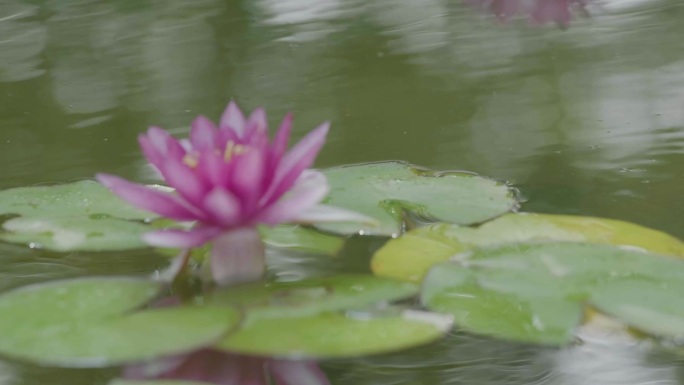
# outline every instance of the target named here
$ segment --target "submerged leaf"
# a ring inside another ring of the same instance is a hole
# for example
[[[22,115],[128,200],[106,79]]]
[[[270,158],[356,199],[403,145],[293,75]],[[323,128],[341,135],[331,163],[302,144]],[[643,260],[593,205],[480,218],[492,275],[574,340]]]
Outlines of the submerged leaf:
[[[159,283],[147,280],[126,278],[87,278],[26,286],[0,295],[0,354],[45,365],[71,367],[104,367],[186,352],[206,345],[216,340],[239,321],[239,313],[231,308],[189,306],[133,311],[158,295],[160,288]]]
[[[576,216],[522,213],[504,215],[475,228],[463,227],[446,224],[438,224],[415,229],[396,239],[390,240],[373,255],[371,266],[374,273],[378,275],[415,281],[420,281],[431,266],[454,255],[477,247],[508,243],[534,241],[574,241],[629,246],[650,251],[657,254],[684,256],[684,243],[671,235],[631,223],[610,219]]]
[[[331,187],[331,192],[325,203],[361,213],[379,221],[376,225],[365,223],[333,223],[316,225],[321,229],[343,234],[353,234],[358,233],[375,235],[396,236],[402,232],[405,210],[418,216],[434,218],[461,225],[468,225],[485,221],[507,212],[516,207],[517,201],[506,184],[482,177],[463,173],[439,174],[420,171],[402,162],[385,162],[381,163],[347,166],[323,170]]]

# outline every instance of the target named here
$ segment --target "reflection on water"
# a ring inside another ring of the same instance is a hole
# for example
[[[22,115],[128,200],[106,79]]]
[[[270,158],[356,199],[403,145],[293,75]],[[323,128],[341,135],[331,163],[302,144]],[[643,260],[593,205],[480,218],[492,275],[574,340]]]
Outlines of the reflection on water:
[[[648,348],[616,335],[586,336],[574,346],[562,349],[555,349],[527,346],[475,337],[464,334],[457,334],[439,343],[400,354],[329,364],[330,370],[339,376],[339,384],[349,385],[353,384],[394,385],[406,384],[425,385],[431,384],[526,385],[673,385],[681,383],[680,368],[673,365],[679,360],[675,357],[652,354]]]
[[[319,121],[330,119],[334,124],[319,166],[400,158],[434,169],[464,169],[515,182],[529,200],[524,209],[611,217],[630,220],[683,236],[684,168],[684,58],[680,37],[684,31],[684,7],[679,0],[594,0],[590,5],[591,18],[577,14],[567,30],[550,23],[533,26],[523,15],[501,22],[458,1],[340,0],[165,0],[125,1],[83,0],[1,0],[0,11],[0,188],[88,178],[100,170],[144,180],[152,177],[137,151],[135,136],[154,123],[181,134],[193,117],[201,113],[215,118],[230,97],[249,109],[263,104],[274,117],[291,110],[295,113],[295,137],[309,130]],[[657,357],[646,347],[587,339],[582,344],[560,351],[514,345],[460,334],[445,342],[406,353],[329,364],[335,384],[684,384],[676,357]],[[0,290],[32,282],[90,274],[148,274],[164,262],[144,254],[112,254],[96,260],[84,255],[58,255],[4,245],[0,250]],[[283,281],[338,271],[367,271],[368,253],[378,246],[374,240],[353,242],[337,258],[291,253],[270,255],[271,273]],[[34,368],[0,366],[0,383],[51,384],[60,378],[72,383],[104,383],[107,375],[60,372],[56,377]]]

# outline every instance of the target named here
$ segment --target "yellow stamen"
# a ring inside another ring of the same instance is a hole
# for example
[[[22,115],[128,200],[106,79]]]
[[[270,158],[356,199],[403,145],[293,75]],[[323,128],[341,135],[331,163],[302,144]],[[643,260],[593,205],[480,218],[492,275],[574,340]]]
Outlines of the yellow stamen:
[[[240,155],[245,153],[248,151],[248,147],[238,144],[236,144],[232,141],[231,141],[227,143],[226,149],[224,153],[224,159],[226,162],[230,161],[233,157],[235,155]]]
[[[182,162],[191,168],[196,168],[198,164],[198,157],[194,154],[187,154],[183,157]]]

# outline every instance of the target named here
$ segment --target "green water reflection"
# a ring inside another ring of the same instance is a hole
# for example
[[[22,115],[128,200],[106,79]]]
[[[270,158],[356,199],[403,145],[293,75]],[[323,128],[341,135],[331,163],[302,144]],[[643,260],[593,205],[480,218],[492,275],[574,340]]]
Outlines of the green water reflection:
[[[199,112],[216,118],[229,98],[236,98],[245,109],[265,105],[273,122],[287,111],[295,111],[297,137],[327,118],[333,122],[329,141],[317,165],[324,166],[398,158],[436,169],[463,169],[514,182],[530,200],[524,210],[602,216],[634,221],[684,237],[684,167],[684,51],[682,47],[684,8],[679,0],[605,0],[592,9],[594,17],[575,20],[567,31],[551,25],[536,28],[524,22],[500,25],[455,1],[345,0],[123,0],[117,1],[1,0],[0,13],[0,188],[91,178],[96,171],[107,171],[144,181],[152,178],[137,149],[136,135],[153,123],[180,133]],[[457,336],[448,343],[402,354],[328,365],[335,384],[607,384],[684,383],[675,357],[661,357],[632,346],[589,344],[572,349],[553,351]],[[164,265],[162,261],[137,255],[111,255],[95,261],[82,255],[61,256],[5,245],[0,248],[1,289],[34,281],[87,274],[140,274]],[[285,280],[335,270],[357,271],[367,269],[366,253],[378,242],[366,241],[349,246],[351,259],[326,261],[304,255],[285,255],[273,264],[274,273]],[[9,364],[0,365],[0,384],[85,384],[105,382],[108,373],[52,371]]]

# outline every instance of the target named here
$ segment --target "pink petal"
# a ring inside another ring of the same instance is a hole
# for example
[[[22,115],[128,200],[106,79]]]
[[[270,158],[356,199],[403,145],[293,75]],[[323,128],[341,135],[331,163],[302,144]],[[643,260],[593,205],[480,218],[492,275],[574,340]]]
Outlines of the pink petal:
[[[213,279],[217,284],[222,286],[258,280],[262,278],[265,272],[265,248],[260,236],[256,228],[242,228],[223,233],[213,241],[213,246],[211,252],[211,270]]]
[[[276,200],[293,185],[303,170],[307,169],[311,166],[324,143],[330,124],[326,122],[308,134],[285,155],[279,164],[275,173],[274,179],[264,197],[266,203],[270,203]]]
[[[199,162],[197,168],[198,173],[203,176],[206,181],[215,186],[222,186],[227,187],[230,175],[228,169],[228,164],[223,159],[223,155],[216,154],[213,152],[204,152],[199,159]]]
[[[205,209],[216,221],[218,225],[226,227],[229,226],[233,226],[239,223],[242,212],[240,202],[232,193],[225,189],[220,187],[216,187],[208,194],[203,204]]]
[[[181,221],[196,220],[203,217],[203,214],[198,212],[192,208],[180,198],[174,195],[149,188],[138,184],[132,183],[116,176],[105,174],[97,174],[96,179],[102,184],[124,200],[141,209],[153,212],[165,217]]]
[[[178,140],[169,135],[167,132],[157,127],[151,127],[146,134],[142,134],[138,136],[138,141],[142,151],[147,160],[159,169],[164,161],[170,158],[178,159],[182,159],[186,152]]]
[[[143,234],[142,239],[151,246],[170,248],[191,248],[200,246],[206,243],[212,239],[220,235],[222,230],[215,227],[202,227],[189,230],[170,229],[154,231]]]
[[[369,224],[378,224],[377,220],[359,213],[349,210],[327,205],[316,205],[298,214],[292,221],[293,223],[310,224],[329,222],[355,222]]]
[[[148,161],[156,165],[162,160],[170,157],[176,159],[182,159],[186,152],[178,140],[173,137],[166,131],[158,127],[153,126],[148,129],[147,133],[139,136],[139,141],[142,150]]]
[[[231,101],[221,116],[220,125],[219,125],[222,130],[230,130],[236,133],[238,137],[244,136],[246,120],[243,114],[235,102]]]
[[[326,196],[329,191],[329,187],[325,175],[319,172],[311,170],[306,170],[301,175],[292,189],[282,198],[263,211],[257,218],[259,222],[273,225],[293,220],[298,217],[300,213],[316,205]]]
[[[288,113],[283,119],[279,128],[275,136],[272,146],[272,157],[276,162],[280,160],[287,149],[288,142],[290,136],[293,119],[292,113]]]
[[[208,188],[205,181],[200,178],[197,173],[181,162],[172,159],[162,164],[162,173],[166,182],[185,198],[188,201],[196,206],[203,200]]]
[[[495,15],[500,20],[504,21],[513,16],[518,12],[519,0],[495,0],[491,6],[492,7],[492,11]],[[545,0],[543,1],[549,1]]]
[[[264,178],[266,164],[265,153],[261,148],[250,148],[246,153],[237,157],[233,162],[232,166],[233,168],[231,181],[232,183],[232,190],[238,194],[245,208],[251,210],[256,204],[263,190]]]
[[[204,116],[198,116],[193,122],[191,126],[190,139],[194,150],[201,151],[205,151],[211,149],[215,149],[217,146],[217,129],[213,122]]]
[[[259,141],[259,140],[264,138],[268,140],[268,125],[267,121],[266,114],[263,108],[257,108],[252,112],[247,120],[245,132],[245,137],[251,141],[255,140]]]
[[[269,360],[269,367],[276,381],[277,385],[331,385],[325,374],[315,362],[306,361]]]
[[[550,21],[554,21],[563,26],[567,26],[571,20],[570,6],[568,0],[560,0],[552,1],[544,0],[542,1],[538,1],[531,15],[532,19],[536,22],[541,24]]]

